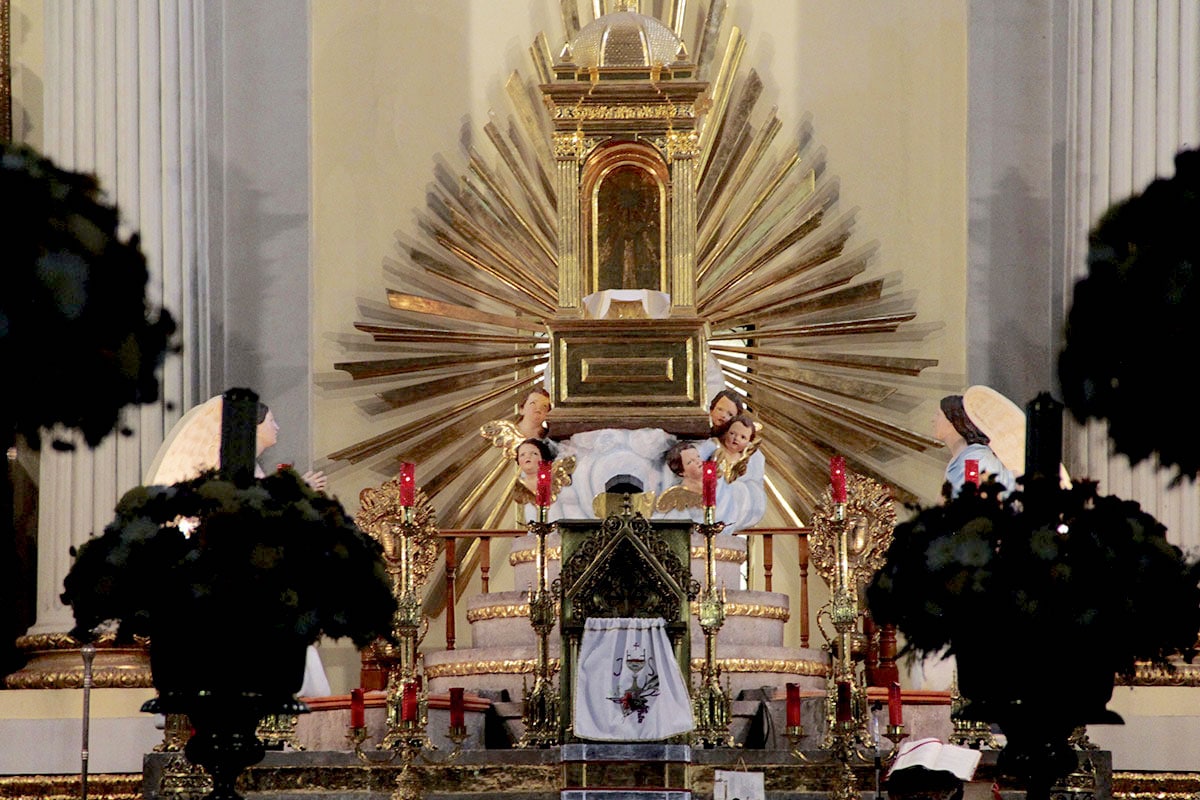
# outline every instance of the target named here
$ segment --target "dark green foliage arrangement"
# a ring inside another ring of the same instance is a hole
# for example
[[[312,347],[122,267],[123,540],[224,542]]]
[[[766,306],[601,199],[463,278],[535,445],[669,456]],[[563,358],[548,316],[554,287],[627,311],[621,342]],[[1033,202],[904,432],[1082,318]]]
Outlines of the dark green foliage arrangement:
[[[0,241],[4,242],[0,266],[0,368],[10,387],[0,394],[0,445],[7,447],[19,433],[36,446],[41,429],[58,424],[79,430],[91,447],[119,426],[121,408],[156,401],[160,393],[156,372],[169,348],[175,325],[169,312],[151,308],[146,296],[148,273],[137,235],[121,237],[117,208],[106,203],[94,177],[61,169],[26,146],[0,143]]]
[[[390,633],[396,605],[379,544],[357,527],[338,501],[309,488],[294,470],[285,469],[241,487],[211,472],[173,486],[149,486],[132,489],[119,501],[115,517],[102,534],[83,544],[65,581],[63,601],[72,606],[77,626],[71,633],[84,640],[105,623],[118,622],[118,637],[151,636],[163,628],[210,627],[220,635],[242,628],[274,641],[313,643],[321,636],[349,637],[360,647]],[[199,642],[207,630],[192,630]]]

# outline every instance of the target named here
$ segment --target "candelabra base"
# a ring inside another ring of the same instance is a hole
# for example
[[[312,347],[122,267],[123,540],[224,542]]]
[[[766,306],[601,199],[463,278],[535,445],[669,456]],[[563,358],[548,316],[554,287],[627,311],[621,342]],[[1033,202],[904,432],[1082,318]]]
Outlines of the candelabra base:
[[[559,731],[560,717],[560,697],[557,689],[549,678],[538,676],[532,690],[527,692],[524,701],[524,712],[523,716],[524,732],[517,745],[522,748],[541,748],[557,746],[560,741]]]
[[[731,715],[731,703],[728,695],[720,686],[716,679],[706,680],[693,691],[693,713],[695,726],[691,734],[691,740],[694,746],[708,748],[734,746],[734,739],[730,731]]]

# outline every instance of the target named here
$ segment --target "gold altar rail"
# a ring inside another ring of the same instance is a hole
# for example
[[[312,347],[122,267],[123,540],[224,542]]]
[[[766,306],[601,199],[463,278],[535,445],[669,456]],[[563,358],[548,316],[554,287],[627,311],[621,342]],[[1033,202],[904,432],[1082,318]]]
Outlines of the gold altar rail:
[[[440,531],[437,535],[444,540],[445,597],[449,606],[445,614],[446,650],[454,650],[456,638],[456,618],[458,571],[459,564],[457,543],[459,539],[478,540],[478,560],[482,593],[487,594],[489,590],[492,538],[516,538],[528,535],[526,529],[449,529]],[[773,592],[774,542],[775,536],[795,536],[797,540],[797,564],[799,579],[799,607],[800,647],[807,648],[810,642],[809,566],[810,562],[809,535],[813,529],[806,527],[762,527],[744,529],[738,533],[749,537],[760,537],[762,542],[762,569],[763,591]],[[748,568],[748,585],[753,586],[753,570]]]

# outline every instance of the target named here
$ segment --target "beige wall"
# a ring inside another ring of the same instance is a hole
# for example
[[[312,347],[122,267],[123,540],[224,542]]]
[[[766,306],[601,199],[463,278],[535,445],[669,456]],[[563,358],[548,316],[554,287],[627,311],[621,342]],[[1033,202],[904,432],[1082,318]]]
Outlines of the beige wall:
[[[43,22],[44,8],[41,0],[10,0],[10,59],[13,121],[12,128],[13,140],[41,149],[44,137],[43,120],[43,63],[44,59]]]

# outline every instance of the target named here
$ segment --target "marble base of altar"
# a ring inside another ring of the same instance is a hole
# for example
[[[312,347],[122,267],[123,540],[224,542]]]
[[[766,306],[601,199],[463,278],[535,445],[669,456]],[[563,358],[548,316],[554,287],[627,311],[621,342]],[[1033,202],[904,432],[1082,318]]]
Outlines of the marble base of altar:
[[[691,762],[691,748],[685,745],[650,743],[574,743],[561,746],[562,780],[561,800],[691,800],[687,773]]]

